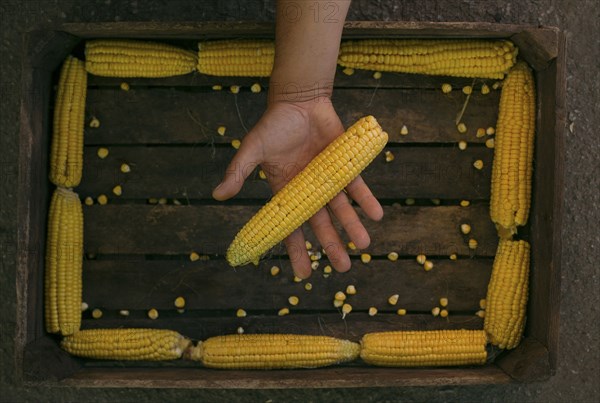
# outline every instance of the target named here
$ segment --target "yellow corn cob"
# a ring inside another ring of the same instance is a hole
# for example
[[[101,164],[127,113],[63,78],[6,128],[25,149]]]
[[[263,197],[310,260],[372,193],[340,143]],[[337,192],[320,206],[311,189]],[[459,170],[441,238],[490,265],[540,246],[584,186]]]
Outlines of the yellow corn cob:
[[[71,188],[79,185],[82,175],[83,158],[84,114],[87,85],[87,75],[83,62],[69,55],[64,62],[61,69],[55,104],[53,123],[53,131],[50,158],[50,171],[49,178],[54,185]]]
[[[188,358],[202,362],[204,366],[214,368],[239,369],[270,369],[293,368],[316,368],[351,361],[358,357],[360,349],[359,344],[345,340],[324,336],[318,336],[283,334],[255,334],[251,335],[229,335],[213,337],[188,350]]]
[[[381,128],[374,117],[370,116],[361,119],[331,143],[265,205],[238,233],[227,251],[227,259],[230,265],[237,266],[252,262],[258,264],[260,256],[286,237],[323,207],[336,195],[346,187],[381,152],[388,140],[388,135]]]
[[[511,349],[517,346],[524,330],[529,278],[530,246],[526,241],[520,241],[500,240],[495,259],[492,273],[487,292],[484,328],[491,343],[502,348]]]
[[[197,69],[200,73],[217,76],[229,76],[266,77],[270,76],[274,60],[274,42],[269,40],[227,40],[223,41],[218,41],[200,42],[198,45],[199,50],[198,57],[198,65]]]
[[[128,328],[120,329],[99,329],[83,330],[62,339],[61,347],[72,355],[88,358],[120,360],[141,360],[148,361],[171,360],[180,358],[186,348],[190,345],[190,341],[175,331],[159,329]]]
[[[132,40],[93,40],[86,43],[86,60],[85,67],[88,72],[95,75],[113,77],[145,77],[149,78],[166,77],[187,74],[193,71],[197,63],[196,53],[167,44]]]
[[[83,225],[82,207],[78,195],[70,190],[62,188],[57,188],[52,197],[49,214],[46,254],[45,277],[45,308],[46,328],[48,332],[69,335],[79,330],[81,319],[82,293]]]
[[[517,49],[511,42],[503,40],[432,40],[420,39],[414,40],[386,39],[369,39],[365,40],[343,42],[341,46],[338,61],[341,66],[371,70],[448,76],[490,78],[501,79],[515,62]]]
[[[399,331],[375,333],[369,333],[363,336],[361,343],[361,357],[367,364],[392,367],[444,366],[484,364],[487,358],[486,345],[486,333],[481,330],[438,330],[436,331]]]
[[[501,94],[499,112],[494,145],[494,155],[492,173],[490,211],[491,218],[498,228],[499,235],[503,238],[508,238],[518,231],[516,227],[526,224],[529,214],[533,155],[535,128],[535,91],[533,77],[531,70],[524,62],[519,62],[510,71],[504,82]]]

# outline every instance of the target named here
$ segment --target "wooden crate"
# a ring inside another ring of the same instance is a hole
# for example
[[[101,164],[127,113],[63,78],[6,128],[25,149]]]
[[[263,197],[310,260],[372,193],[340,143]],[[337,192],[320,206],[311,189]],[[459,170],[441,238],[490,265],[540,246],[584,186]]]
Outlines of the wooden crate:
[[[267,93],[253,94],[247,88],[256,80],[266,87],[267,79],[212,78],[197,74],[165,79],[127,79],[132,89],[126,93],[117,87],[122,80],[90,76],[85,118],[97,117],[102,125],[97,129],[86,128],[84,181],[76,190],[82,196],[110,195],[113,185],[122,184],[124,196],[111,198],[109,205],[84,207],[85,228],[84,302],[104,310],[105,316],[97,321],[84,312],[83,328],[137,326],[171,328],[195,339],[233,332],[241,325],[248,332],[287,332],[331,335],[358,341],[364,332],[399,329],[482,328],[482,320],[475,316],[479,299],[485,297],[497,241],[488,211],[492,151],[473,135],[477,127],[495,126],[499,96],[498,90],[486,96],[474,93],[463,120],[469,128],[468,137],[457,133],[453,121],[465,98],[459,90],[446,95],[438,90],[444,81],[459,89],[473,80],[384,73],[381,80],[373,79],[370,72],[357,71],[352,77],[337,72],[333,102],[346,127],[362,115],[374,114],[391,137],[387,148],[395,153],[396,161],[386,164],[380,156],[363,175],[384,206],[385,216],[381,223],[365,222],[372,239],[373,261],[365,266],[353,251],[353,270],[323,278],[321,266],[310,279],[314,290],[305,292],[303,283],[295,283],[283,249],[278,248],[256,268],[230,269],[222,256],[233,235],[269,196],[268,184],[253,173],[238,197],[228,203],[217,203],[209,197],[234,152],[228,142],[243,135],[261,117]],[[403,369],[373,368],[360,363],[316,370],[258,371],[216,371],[183,361],[144,365],[75,359],[58,348],[58,339],[45,333],[43,325],[43,262],[48,204],[52,187],[46,177],[56,69],[69,52],[81,52],[81,43],[88,38],[144,38],[170,41],[192,49],[198,39],[242,37],[274,37],[272,24],[236,23],[141,23],[67,24],[55,30],[35,31],[26,35],[22,98],[19,192],[18,317],[17,352],[21,379],[27,384],[116,387],[253,388],[389,386],[496,383],[547,379],[556,369],[558,326],[565,74],[564,38],[556,29],[476,23],[347,22],[344,38],[388,37],[511,38],[535,70],[538,97],[534,187],[531,219],[522,236],[532,243],[532,268],[526,337],[517,349],[500,355],[484,367]],[[352,300],[355,311],[344,320],[331,305],[332,294],[354,283],[360,292]],[[451,314],[448,319],[434,318],[429,312],[441,296],[449,297]],[[480,246],[473,253],[457,226],[468,221]],[[302,302],[286,318],[275,315],[291,295],[298,295]],[[427,253],[436,267],[426,274],[415,262],[416,253]],[[400,293],[400,306],[410,314],[400,317],[386,302],[389,295]],[[184,205],[149,205],[149,197],[177,198]],[[210,90],[216,84],[244,86],[238,95]],[[176,313],[172,302],[179,294],[187,298],[186,313]],[[193,250],[211,257],[208,261],[189,262],[188,255]],[[156,322],[146,318],[146,309],[157,308],[161,316]],[[100,145],[111,149],[104,161],[94,155]],[[398,262],[389,262],[384,256],[393,249],[401,255]],[[121,174],[118,167],[125,161],[132,166],[131,174]],[[456,141],[467,137],[470,147],[460,152]],[[235,318],[235,309],[242,307],[249,312],[247,318]],[[381,313],[371,319],[366,312],[370,306],[377,306]],[[283,268],[276,278],[267,273],[273,264]],[[480,158],[486,167],[478,172],[470,164]],[[228,126],[224,138],[215,134],[218,125]],[[457,205],[462,198],[473,201],[468,209]],[[130,318],[119,317],[119,309],[130,309]],[[400,136],[401,125],[409,127],[410,135]],[[416,205],[406,206],[405,198],[416,198]],[[459,261],[449,261],[448,254],[459,253]],[[443,200],[439,207],[430,202],[434,197]],[[308,230],[310,242],[318,244]]]

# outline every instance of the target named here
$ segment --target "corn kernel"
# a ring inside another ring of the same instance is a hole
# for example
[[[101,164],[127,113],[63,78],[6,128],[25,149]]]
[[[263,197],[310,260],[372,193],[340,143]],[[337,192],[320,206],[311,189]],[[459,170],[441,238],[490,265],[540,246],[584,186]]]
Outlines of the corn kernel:
[[[200,259],[200,256],[195,252],[191,252],[189,256],[190,261],[196,261]]]
[[[120,310],[119,313],[121,316],[128,317],[130,314],[129,310]]]
[[[459,141],[458,146],[460,150],[464,150],[466,149],[468,144],[467,143],[466,141],[461,141],[463,140]]]
[[[387,258],[391,261],[396,261],[398,260],[399,256],[397,252],[390,252],[387,256]]]
[[[89,306],[86,302],[82,302],[81,305],[81,312],[82,312],[86,311],[89,307]]]
[[[355,295],[357,291],[354,285],[348,285],[346,289],[346,294],[351,295]]]
[[[308,250],[312,249],[312,245],[311,242],[307,241],[305,241],[305,246],[307,250]]]
[[[436,308],[433,308],[431,312],[433,316],[438,316],[440,313],[440,308],[438,307],[434,307]]]
[[[280,270],[280,268],[276,266],[272,266],[270,270],[270,274],[273,276],[275,276],[279,274]]]
[[[477,248],[478,244],[478,243],[475,239],[471,238],[470,240],[469,238],[468,244],[469,248],[473,250]]]
[[[258,83],[254,83],[250,88],[252,93],[260,93],[262,89],[261,85]]]
[[[337,308],[341,307],[344,303],[344,302],[340,300],[334,299],[333,302],[333,306]]]
[[[423,265],[426,261],[426,255],[422,254],[420,254],[416,257],[416,261],[420,264]]]
[[[391,151],[385,151],[385,160],[386,162],[390,162],[394,160],[395,156],[394,155]]]
[[[240,90],[240,86],[235,85],[231,85],[233,86],[230,86],[230,92],[234,94],[238,94]]]
[[[442,309],[440,312],[440,316],[444,318],[448,316],[448,311],[446,309]]]
[[[120,169],[122,173],[129,173],[131,170],[130,166],[126,163],[122,163],[124,164],[121,164]]]
[[[183,314],[185,311],[185,309],[177,309],[177,311],[179,314]]]
[[[222,136],[224,136],[226,132],[226,127],[224,126],[219,126],[217,129],[217,133]]]
[[[236,316],[239,318],[245,317],[247,316],[247,312],[243,309],[242,310],[241,308],[236,311]]]
[[[457,260],[457,255],[458,254],[454,253],[449,256],[450,260]]]
[[[405,125],[403,125],[400,131],[400,134],[403,135],[408,135],[409,132],[407,126]]]
[[[370,262],[371,260],[371,255],[366,253],[362,253],[364,254],[361,254],[361,261],[366,264]]]
[[[260,179],[266,180],[267,179],[266,174],[261,168],[259,171],[259,175]]]
[[[483,169],[484,165],[482,160],[476,160],[473,164],[474,167],[479,170]]]
[[[325,266],[323,270],[325,272],[323,273],[330,274],[332,271],[332,269],[330,265],[326,265],[328,266]]]
[[[425,271],[429,271],[433,269],[434,265],[432,261],[426,260],[424,263],[424,269]]]
[[[440,205],[441,203],[441,199],[437,199],[438,198],[434,199],[431,199],[431,202],[435,205]]]
[[[222,85],[213,85],[212,88],[212,90],[217,91],[223,90],[221,89],[223,88]]]
[[[157,310],[153,308],[147,312],[147,316],[151,319],[153,320],[157,319],[159,315]]]
[[[479,301],[479,305],[481,309],[486,309],[486,299],[482,299]]]
[[[405,201],[405,204],[411,206],[409,205],[414,205],[415,203],[415,199],[411,198],[407,198]]]
[[[461,133],[466,133],[467,131],[467,126],[462,122],[460,122],[457,126],[457,130]]]
[[[476,132],[476,137],[479,138],[484,137],[486,134],[486,130],[483,128],[478,128]]]
[[[109,154],[109,150],[107,148],[103,147],[100,147],[97,152],[97,156],[101,159],[102,159],[106,158]]]
[[[486,134],[490,136],[495,134],[495,128],[493,127],[488,127],[486,130]]]
[[[394,294],[388,298],[388,303],[391,305],[396,305],[399,299],[399,294]]]
[[[368,313],[370,317],[371,315],[371,317],[376,315],[378,311],[377,308],[373,307],[370,307]]]
[[[468,95],[472,93],[472,86],[465,86],[462,88],[462,92],[466,95]]]
[[[239,334],[243,334],[244,332],[244,328],[240,326],[240,327],[237,328],[237,333]]]
[[[121,90],[125,91],[129,91],[130,87],[128,83],[126,82],[121,82],[120,86]]]
[[[85,205],[90,206],[94,204],[93,198],[92,198],[88,196],[89,197],[86,197],[84,201]]]
[[[100,121],[95,117],[94,117],[90,120],[89,127],[92,128],[99,128],[100,126]],[[101,158],[103,158],[102,156]]]
[[[452,87],[451,84],[447,83],[443,83],[441,89],[443,93],[450,93],[452,91]]]
[[[117,196],[121,196],[122,194],[122,188],[119,184],[112,189],[113,193]]]
[[[149,198],[148,201],[149,204],[158,204],[158,199],[154,198]]]
[[[462,233],[465,234],[465,235],[470,233],[471,231],[471,226],[469,224],[463,223],[465,224],[461,224],[460,228]]]
[[[381,79],[382,75],[382,73],[378,71],[377,71],[373,74],[373,78],[376,79]]]
[[[336,300],[344,301],[346,299],[346,295],[341,291],[337,291],[334,297],[335,301]]]
[[[303,281],[304,280],[296,276],[294,276],[293,281],[297,283],[299,283]]]
[[[319,266],[319,262],[317,261],[312,261],[311,264],[311,269],[313,270],[317,270]]]
[[[341,71],[345,74],[349,76],[354,74],[354,69],[352,68],[345,68]]]
[[[290,313],[290,312],[289,308],[285,307],[287,308],[283,308],[278,311],[278,316],[284,316]]]
[[[311,254],[310,255],[310,260],[314,262],[320,260],[322,257],[321,252],[318,251]]]
[[[346,303],[347,304],[343,304],[342,309],[342,314],[343,312],[342,319],[344,319],[345,318],[347,314],[348,314],[352,311],[352,307],[351,305]]]
[[[158,200],[158,204],[162,205],[166,205],[167,203],[167,199],[165,198],[159,198]]]
[[[299,298],[296,296],[290,296],[288,299],[289,304],[293,306],[299,305],[298,304],[299,302]]]
[[[440,301],[440,306],[445,307],[448,305],[448,299],[444,297],[442,298],[440,298],[439,303]]]
[[[108,201],[108,199],[106,195],[102,194],[97,197],[98,204],[99,203],[101,205],[106,205]]]
[[[183,204],[178,200],[178,199],[174,199],[172,200],[173,204],[179,206]]]
[[[231,141],[231,144],[234,149],[239,149],[241,145],[241,141],[239,139],[235,139]]]
[[[357,248],[353,242],[348,242],[347,247],[351,250],[356,250]]]
[[[304,286],[305,290],[307,291],[311,291],[313,286],[312,285],[310,282],[307,282]]]
[[[484,310],[480,310],[476,312],[476,315],[481,318],[484,318],[485,316],[485,312]]]
[[[174,303],[175,307],[181,309],[185,307],[185,301],[184,297],[180,296],[174,300]]]
[[[406,315],[407,312],[406,309],[398,309],[397,312],[398,315],[402,316]]]
[[[490,89],[488,85],[487,84],[483,84],[481,88],[481,94],[485,95],[490,93]]]
[[[463,207],[468,207],[470,205],[470,201],[466,200],[461,200],[460,205]]]
[[[503,82],[497,81],[492,85],[492,87],[495,91],[496,90],[501,87],[502,83]]]
[[[92,316],[94,319],[98,319],[102,317],[103,316],[103,312],[100,309],[96,308],[92,310]]]
[[[491,139],[487,139],[485,143],[486,147],[492,149],[495,147],[495,142],[494,138],[489,138]]]

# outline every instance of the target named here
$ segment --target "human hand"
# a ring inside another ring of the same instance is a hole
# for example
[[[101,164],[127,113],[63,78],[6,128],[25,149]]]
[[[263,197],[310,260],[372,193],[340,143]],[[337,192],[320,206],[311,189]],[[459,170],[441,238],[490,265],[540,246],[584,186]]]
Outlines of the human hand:
[[[213,197],[218,200],[225,200],[234,196],[240,191],[247,176],[259,165],[267,175],[267,179],[274,193],[281,189],[333,140],[344,132],[343,126],[328,96],[302,102],[272,102],[259,121],[244,138],[241,146],[228,167],[223,181],[213,192]],[[309,219],[309,223],[335,269],[340,272],[349,271],[351,263],[344,244],[332,223],[332,216],[336,217],[354,244],[361,249],[368,247],[371,239],[351,204],[348,196],[359,204],[368,217],[378,221],[383,217],[383,209],[360,176],[346,187],[347,194],[342,192],[336,196],[322,209]],[[306,252],[304,235],[300,227],[284,240],[295,275],[301,278],[308,278],[311,273],[310,259]]]

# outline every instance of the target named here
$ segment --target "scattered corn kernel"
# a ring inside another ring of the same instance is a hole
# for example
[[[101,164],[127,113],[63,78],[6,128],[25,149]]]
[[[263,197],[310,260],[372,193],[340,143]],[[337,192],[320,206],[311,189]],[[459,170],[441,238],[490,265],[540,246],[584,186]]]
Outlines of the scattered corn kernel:
[[[479,170],[483,169],[484,165],[482,160],[476,160],[473,164],[474,167]]]
[[[493,149],[495,146],[495,142],[494,138],[489,138],[491,139],[487,139],[485,143],[486,147],[489,148]]]
[[[466,95],[468,95],[472,93],[472,86],[465,86],[462,88],[462,92]]]
[[[230,86],[230,92],[234,94],[238,94],[240,90],[240,86],[235,85],[231,85],[233,86]]]
[[[280,272],[280,268],[276,266],[272,266],[270,270],[270,274],[273,276],[275,276],[279,274]]]
[[[355,295],[357,291],[354,285],[348,285],[346,289],[346,294],[351,295]]]
[[[415,203],[415,199],[411,198],[407,198],[405,201],[405,204],[411,206],[409,205],[414,205]]]
[[[334,299],[338,300],[343,301],[346,299],[346,295],[341,291],[339,291],[335,293]]]
[[[495,133],[495,128],[493,127],[488,127],[486,130],[486,134],[489,135],[494,135]]]
[[[179,314],[183,314],[185,311],[185,309],[177,309],[177,311]]]
[[[479,304],[480,308],[482,309],[486,309],[486,299],[480,299]]]
[[[102,159],[106,158],[109,154],[109,150],[107,148],[103,147],[100,147],[97,152],[97,156]]]
[[[406,309],[398,309],[397,312],[398,315],[402,316],[406,315],[407,312]]]
[[[167,204],[167,199],[165,198],[159,198],[158,200],[158,204],[163,205]]]
[[[451,84],[447,83],[443,83],[441,89],[443,93],[450,93],[452,91],[452,87]]]
[[[431,199],[431,202],[435,205],[439,205],[441,204],[441,200],[439,199]]]
[[[334,299],[333,304],[333,306],[337,308],[341,307],[344,303],[345,302],[340,300]]]
[[[352,307],[351,305],[346,303],[347,304],[343,304],[342,309],[342,314],[343,312],[342,319],[344,319],[346,315],[350,313],[352,311]]]
[[[121,82],[120,86],[121,90],[125,91],[129,91],[130,87],[128,83],[126,82]]]
[[[425,271],[429,271],[433,269],[434,265],[432,261],[426,260],[424,263],[424,269]]]
[[[382,77],[382,73],[378,71],[377,71],[373,74],[373,78],[376,79],[380,79]]]
[[[400,134],[403,135],[408,135],[409,132],[407,126],[405,125],[403,125],[400,131]]]
[[[100,121],[95,117],[94,117],[90,120],[89,127],[92,128],[99,128],[100,126]],[[102,156],[101,158],[103,158]]]
[[[311,269],[316,271],[319,266],[319,262],[317,261],[312,261],[311,264]]]
[[[149,198],[148,201],[149,204],[156,204],[158,203],[158,199],[154,198]]]
[[[240,327],[237,328],[237,333],[239,334],[243,334],[244,332],[244,328],[240,326]]]
[[[426,255],[422,254],[420,254],[416,257],[416,261],[420,264],[423,265],[426,261]]]
[[[82,302],[81,305],[81,310],[82,312],[86,311],[89,307],[89,306],[86,302]]]
[[[122,188],[119,184],[112,189],[113,193],[117,196],[121,196],[122,194]]]
[[[460,142],[459,140],[458,146],[460,150],[464,150],[466,149],[468,144],[467,143],[466,141],[461,140]]]
[[[172,201],[174,205],[178,205],[179,206],[183,204],[177,199],[173,199]]]
[[[241,145],[241,141],[239,139],[235,139],[231,141],[231,144],[234,149],[239,149]]]
[[[189,256],[190,261],[196,261],[200,259],[200,256],[195,252],[191,252]]]
[[[490,93],[490,89],[488,85],[487,84],[483,84],[481,88],[481,94],[485,95]]]
[[[502,83],[503,82],[497,81],[492,85],[492,87],[495,91],[496,90],[501,87]]]
[[[245,317],[247,316],[247,312],[243,309],[242,310],[241,308],[236,311],[236,316],[239,318]]]
[[[219,126],[217,129],[217,133],[222,136],[224,136],[226,132],[226,127],[224,126]]]
[[[297,283],[299,283],[303,281],[304,280],[296,276],[295,275],[293,281]]]
[[[285,307],[287,308],[283,308],[278,311],[278,316],[284,316],[290,313],[290,312],[289,308]]]
[[[341,71],[345,74],[349,76],[354,74],[354,69],[352,68],[345,68]]]
[[[97,197],[98,204],[99,203],[101,205],[106,205],[108,201],[108,199],[106,195],[102,194]]]
[[[387,256],[387,258],[391,261],[396,261],[398,260],[399,256],[397,252],[390,252]]]
[[[185,301],[184,297],[180,296],[174,300],[174,303],[175,307],[181,309],[185,307]]]
[[[84,201],[85,205],[90,206],[94,204],[93,198],[92,198],[88,196],[89,197],[86,197]]]
[[[440,316],[444,318],[448,316],[448,310],[444,309],[443,308],[440,312]]]
[[[466,200],[461,200],[460,205],[463,207],[468,207],[470,205],[470,201]]]
[[[356,250],[357,248],[353,242],[348,242],[347,247],[351,250]]]
[[[259,171],[259,178],[265,180],[267,179],[266,174],[261,168]]]
[[[385,151],[385,160],[386,162],[390,162],[394,160],[395,156],[394,155],[391,151]]]
[[[293,306],[299,305],[298,304],[299,302],[299,298],[296,296],[290,296],[288,299],[289,304]]]
[[[147,314],[150,319],[154,320],[158,318],[159,314],[157,310],[153,308],[149,310]]]
[[[370,262],[371,260],[371,255],[366,253],[362,253],[364,254],[361,254],[361,261],[366,264]]]
[[[438,316],[440,313],[440,308],[438,307],[436,307],[431,310],[433,311],[431,311],[433,316]]]
[[[214,91],[218,91],[222,90],[223,86],[222,88],[222,85],[213,85],[212,88]]]
[[[478,128],[476,132],[476,137],[479,138],[484,137],[486,133],[486,130],[483,128]]]
[[[325,266],[323,270],[325,272],[323,273],[330,274],[332,271],[332,269],[330,265],[326,265],[328,266]]]
[[[478,245],[478,241],[477,243],[476,239],[471,238],[470,240],[469,238],[468,244],[469,248],[474,250],[475,249],[476,249]]]
[[[396,305],[399,299],[399,294],[394,294],[388,298],[388,303],[391,305]]]
[[[457,255],[458,254],[454,253],[449,256],[450,260],[457,260]]]
[[[258,83],[254,83],[250,88],[252,93],[260,93],[262,89],[261,85]]]
[[[122,316],[128,317],[130,314],[129,310],[120,310],[119,313]]]
[[[440,298],[439,302],[442,307],[446,307],[448,304],[448,299],[444,297],[442,298]]]
[[[321,252],[318,251],[311,254],[310,255],[310,260],[313,261],[317,261],[321,259],[322,257]]]
[[[457,126],[457,130],[461,133],[465,133],[467,132],[467,128],[465,124],[462,122],[460,122]]]
[[[481,318],[484,318],[485,316],[485,312],[484,310],[480,310],[476,312],[476,315]]]
[[[307,291],[311,291],[313,286],[312,285],[310,282],[307,282],[304,286],[305,290]]]
[[[94,319],[98,319],[102,317],[103,315],[103,314],[102,310],[96,308],[92,310],[92,316]]]
[[[378,311],[377,308],[373,307],[370,307],[368,313],[370,317],[371,315],[371,317],[376,315]]]
[[[307,250],[308,250],[312,249],[312,245],[311,242],[307,241],[305,241],[305,246]]]
[[[461,232],[466,235],[467,233],[468,235],[471,231],[471,226],[468,224],[465,223],[460,225]]]
[[[124,164],[121,164],[120,169],[122,173],[129,173],[131,170],[130,166],[126,163],[122,163]]]

